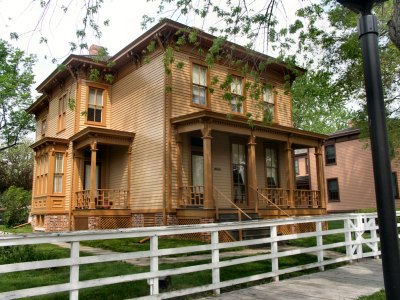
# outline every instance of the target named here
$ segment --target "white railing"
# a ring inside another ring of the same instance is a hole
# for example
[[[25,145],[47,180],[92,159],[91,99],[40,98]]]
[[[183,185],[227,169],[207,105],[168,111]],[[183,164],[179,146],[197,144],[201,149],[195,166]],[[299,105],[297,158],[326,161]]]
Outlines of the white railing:
[[[278,281],[281,275],[312,268],[318,268],[322,270],[327,265],[368,257],[376,257],[380,255],[376,218],[376,214],[348,214],[326,216],[291,218],[285,219],[226,223],[161,227],[121,229],[117,230],[18,235],[11,235],[0,237],[0,247],[63,242],[71,243],[70,258],[35,261],[1,265],[0,274],[23,271],[69,266],[70,270],[69,282],[0,293],[0,299],[12,299],[61,292],[69,291],[70,299],[78,299],[79,290],[89,288],[125,282],[144,280],[149,282],[149,295],[140,299],[163,299],[170,298],[208,291],[213,291],[218,294],[221,288],[252,281],[270,278]],[[150,271],[146,272],[80,281],[79,274],[81,265],[141,258],[150,258]],[[91,240],[103,240],[134,237],[150,237],[150,250],[125,253],[118,253],[80,257],[80,242]],[[211,270],[211,284],[160,293],[159,284],[159,278],[163,277],[196,272],[205,270]],[[201,251],[210,251],[211,262],[196,265],[163,270],[159,270],[159,259],[163,256],[193,253]],[[224,267],[271,260],[272,268],[264,273],[248,276],[231,280],[221,281],[220,269]],[[204,245],[165,249],[159,249],[158,242],[160,237],[172,236],[195,233],[209,234],[210,243]],[[225,243],[219,243],[219,232],[233,230],[243,230],[252,228],[270,228],[270,237]],[[228,260],[220,261],[220,250],[236,247],[243,247],[261,244],[269,250],[260,254],[244,257],[240,254],[236,257]],[[316,262],[280,269],[279,262],[282,257],[308,253],[317,256]],[[316,228],[314,232],[309,232],[278,236],[279,226],[299,226],[306,223],[308,227]],[[315,246],[309,247],[299,247],[283,248],[277,243],[299,239],[300,238],[315,238]],[[343,236],[343,241],[330,244],[323,244],[323,237],[338,233]],[[338,253],[339,257],[327,259],[323,252],[340,247],[345,247],[346,253]],[[326,224],[330,221],[343,221],[343,228],[328,230]]]

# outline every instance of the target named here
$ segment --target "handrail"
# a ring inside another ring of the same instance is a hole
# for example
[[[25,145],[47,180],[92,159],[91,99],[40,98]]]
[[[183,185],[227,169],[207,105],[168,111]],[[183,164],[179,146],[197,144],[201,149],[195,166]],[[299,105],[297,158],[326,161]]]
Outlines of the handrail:
[[[227,201],[232,205],[239,211],[243,214],[249,219],[252,220],[252,218],[245,212],[232,201],[225,196],[227,195],[225,195],[219,190],[215,187],[214,186],[214,190],[219,194]]]
[[[264,198],[266,201],[276,207],[279,211],[284,213],[286,216],[291,217],[293,217],[287,213],[283,210],[277,205],[270,200],[256,189],[250,186],[248,187],[250,188],[257,192],[257,194]],[[258,202],[258,199],[257,200]]]

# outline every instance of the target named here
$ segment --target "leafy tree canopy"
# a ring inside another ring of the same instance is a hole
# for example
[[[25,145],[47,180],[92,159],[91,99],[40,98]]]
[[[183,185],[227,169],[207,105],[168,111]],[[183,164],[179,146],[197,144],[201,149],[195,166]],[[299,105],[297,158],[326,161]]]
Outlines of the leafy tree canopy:
[[[6,209],[3,215],[5,225],[9,227],[25,223],[28,219],[29,211],[29,206],[31,202],[31,192],[27,191],[20,187],[10,186],[0,197],[0,205]]]
[[[14,48],[4,41],[0,39],[0,152],[18,144],[23,136],[34,130],[33,118],[25,110],[32,102],[30,87],[34,82],[34,76],[32,72],[32,67],[35,61],[35,57],[31,55],[27,56],[21,50]]]

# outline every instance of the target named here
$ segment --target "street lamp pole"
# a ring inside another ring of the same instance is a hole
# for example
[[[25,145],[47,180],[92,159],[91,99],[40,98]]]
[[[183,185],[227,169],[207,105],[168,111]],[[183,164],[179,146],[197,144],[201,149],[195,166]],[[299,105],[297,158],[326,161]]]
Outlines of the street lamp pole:
[[[364,71],[364,77],[366,93],[373,162],[376,198],[379,223],[383,272],[386,295],[387,299],[400,300],[400,260],[399,243],[391,176],[391,168],[385,117],[385,112],[378,46],[378,29],[376,16],[372,14],[372,8],[375,3],[387,1],[383,0],[368,1],[364,0],[338,0],[339,3],[356,12],[361,14],[358,24],[359,38],[361,43]]]

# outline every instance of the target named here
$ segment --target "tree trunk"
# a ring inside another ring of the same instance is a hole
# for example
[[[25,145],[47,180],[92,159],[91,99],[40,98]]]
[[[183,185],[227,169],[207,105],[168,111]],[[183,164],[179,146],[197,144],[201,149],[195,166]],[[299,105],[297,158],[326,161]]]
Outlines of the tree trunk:
[[[394,7],[392,19],[388,22],[389,32],[389,34],[390,38],[397,48],[400,49],[400,0],[393,0],[394,2]]]

